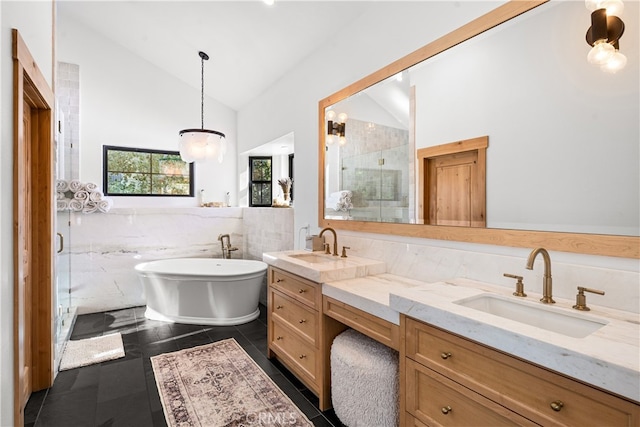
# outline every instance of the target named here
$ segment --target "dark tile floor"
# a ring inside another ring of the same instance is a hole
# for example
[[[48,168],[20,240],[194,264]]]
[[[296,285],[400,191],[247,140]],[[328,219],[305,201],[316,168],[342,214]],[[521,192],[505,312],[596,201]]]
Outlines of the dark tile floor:
[[[209,343],[233,337],[316,426],[342,426],[332,410],[321,412],[318,408],[318,399],[277,361],[267,359],[266,307],[260,305],[261,315],[255,321],[239,326],[205,326],[165,323],[144,318],[144,307],[78,316],[71,336],[74,340],[118,332],[122,334],[125,351],[124,358],[80,368],[60,372],[51,388],[33,393],[25,409],[25,426],[45,427],[50,426],[72,427],[81,426],[166,426],[165,420],[150,361],[151,356]]]

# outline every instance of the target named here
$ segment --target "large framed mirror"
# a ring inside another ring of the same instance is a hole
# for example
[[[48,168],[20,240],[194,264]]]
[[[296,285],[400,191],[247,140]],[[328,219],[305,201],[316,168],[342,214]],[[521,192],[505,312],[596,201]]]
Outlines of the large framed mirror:
[[[628,69],[611,76],[586,63],[587,44],[584,40],[589,13],[581,2],[511,1],[319,102],[319,226],[339,229],[519,247],[543,246],[551,250],[633,258],[640,258],[640,201],[638,79],[637,3],[628,5],[631,22],[620,44],[628,46]],[[487,135],[486,168],[486,228],[424,225],[422,214],[421,175],[416,153],[425,148]],[[333,132],[334,144],[326,135]]]

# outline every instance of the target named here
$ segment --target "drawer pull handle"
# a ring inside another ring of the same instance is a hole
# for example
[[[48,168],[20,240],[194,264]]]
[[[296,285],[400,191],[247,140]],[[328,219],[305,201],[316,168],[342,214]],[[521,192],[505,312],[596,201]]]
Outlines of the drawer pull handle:
[[[556,400],[558,401],[555,401],[551,402],[550,406],[554,411],[559,412],[563,408],[564,404],[562,401]]]
[[[449,406],[445,406],[447,407],[442,407],[441,412],[445,415],[450,414],[448,413],[452,412],[452,408]]]
[[[303,359],[307,357],[305,354],[302,354],[298,357],[301,359]]]
[[[276,279],[276,283],[280,283],[280,282],[284,281],[284,279],[278,278]]]
[[[276,308],[277,310],[278,308],[278,310],[283,308],[283,306],[282,305],[278,305]]]
[[[275,339],[277,340],[281,340],[284,338],[281,336],[279,336]]]
[[[301,324],[306,323],[307,320],[306,319],[302,319],[298,322]]]
[[[442,353],[441,354],[441,358],[446,360],[447,359],[453,356],[452,355],[450,352],[444,352]]]
[[[299,292],[301,294],[305,293],[307,291],[304,289],[299,289],[298,293]]]

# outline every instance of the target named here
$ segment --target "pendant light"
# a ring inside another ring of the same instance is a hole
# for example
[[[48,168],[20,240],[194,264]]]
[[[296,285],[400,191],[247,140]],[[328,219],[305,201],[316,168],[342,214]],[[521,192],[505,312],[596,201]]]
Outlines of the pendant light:
[[[226,152],[226,147],[225,134],[221,132],[204,128],[204,61],[210,58],[205,52],[200,51],[199,55],[201,59],[201,129],[184,129],[179,132],[179,147],[181,158],[186,162],[191,163],[195,161],[207,161],[215,158],[221,163]]]

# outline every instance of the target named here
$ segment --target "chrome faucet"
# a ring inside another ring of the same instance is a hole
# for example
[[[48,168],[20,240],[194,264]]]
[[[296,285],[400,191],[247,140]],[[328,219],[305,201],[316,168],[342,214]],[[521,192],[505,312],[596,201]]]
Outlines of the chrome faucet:
[[[319,237],[322,237],[325,231],[330,231],[333,235],[334,240],[333,243],[333,256],[338,256],[338,250],[337,235],[334,229],[330,227],[325,227],[327,228],[322,229],[319,234]]]
[[[230,259],[231,257],[231,253],[232,251],[236,251],[239,249],[236,247],[232,247],[230,241],[230,235],[228,234],[220,234],[217,239],[221,242],[223,259]],[[226,238],[226,244],[225,246],[224,240]]]
[[[538,254],[542,254],[544,262],[543,292],[543,298],[540,299],[541,302],[551,304],[555,303],[552,297],[552,285],[551,266],[551,262],[549,254],[546,249],[542,248],[535,248],[530,254],[527,260],[526,269],[533,270],[533,266],[535,258]]]

